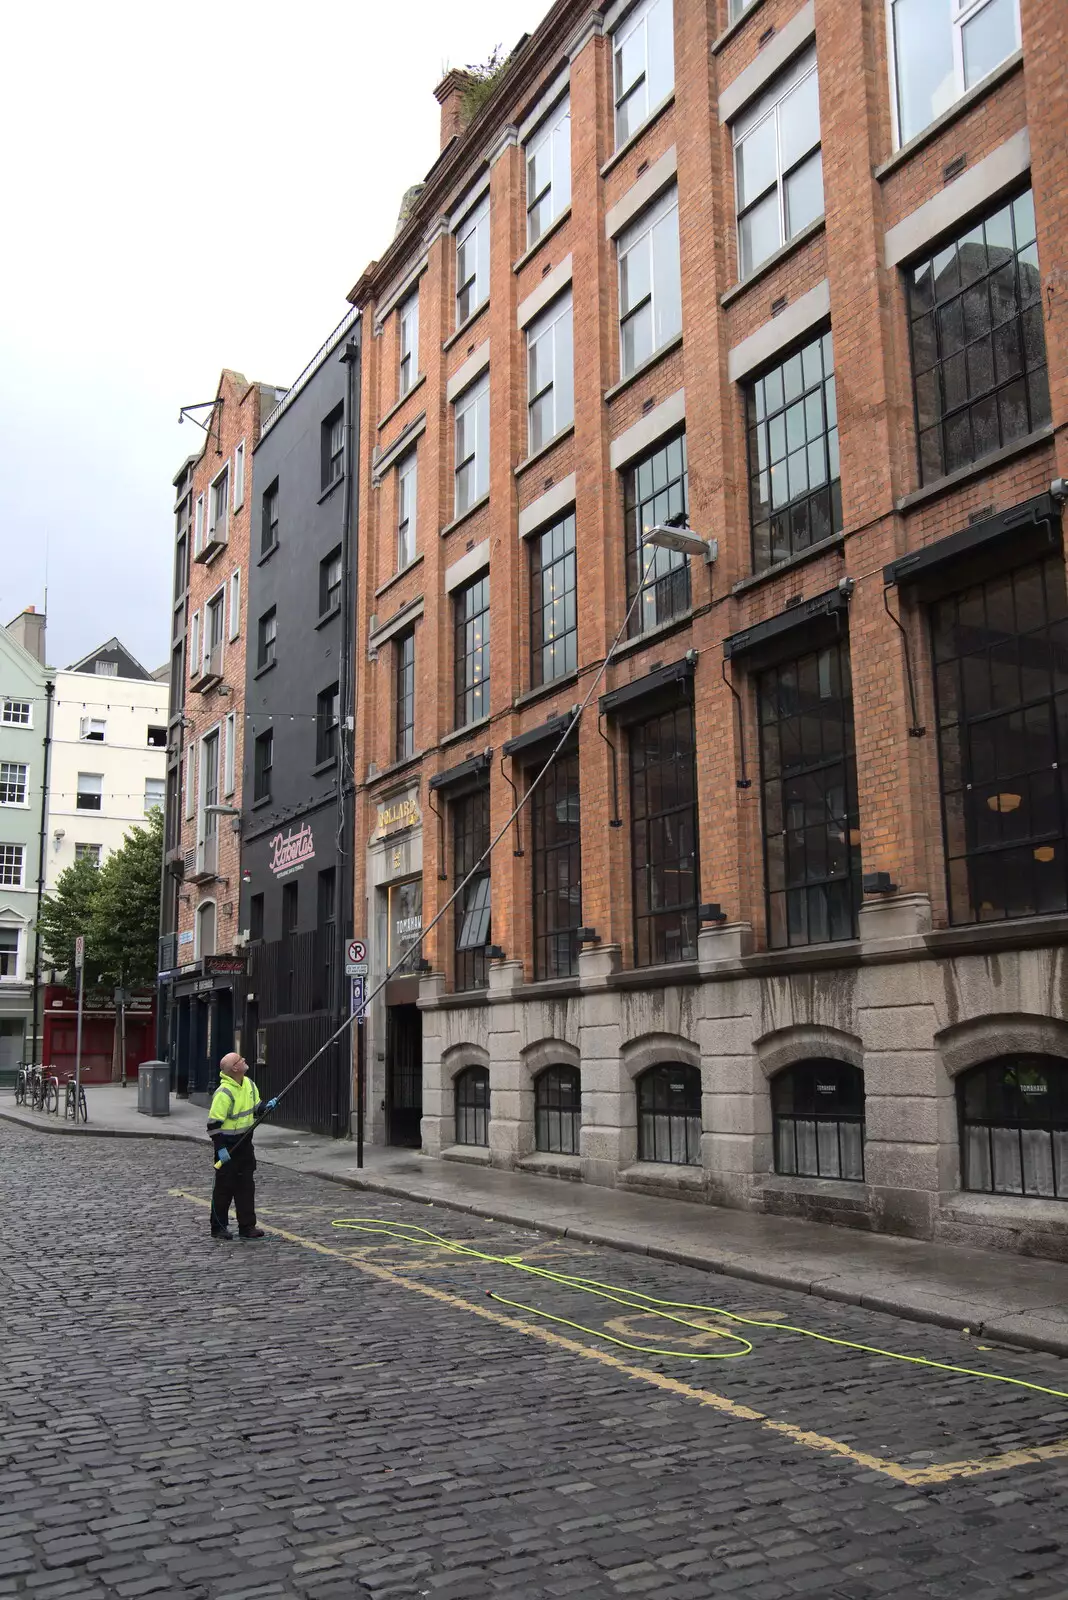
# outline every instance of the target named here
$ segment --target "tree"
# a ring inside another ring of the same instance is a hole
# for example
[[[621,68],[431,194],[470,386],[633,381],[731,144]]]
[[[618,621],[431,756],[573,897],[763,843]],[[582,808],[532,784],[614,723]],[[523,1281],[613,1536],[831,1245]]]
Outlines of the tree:
[[[161,871],[163,847],[163,813],[157,806],[150,813],[145,826],[129,830],[120,849],[108,857],[99,871],[97,892],[92,905],[92,919],[88,932],[93,960],[101,980],[128,988],[152,986],[157,972]]]
[[[59,875],[54,893],[43,899],[38,924],[38,934],[42,959],[59,971],[74,975],[75,939],[82,934],[90,941],[94,906],[99,892],[101,873],[89,858],[81,857]],[[97,968],[94,951],[89,947],[85,982],[92,982]]]

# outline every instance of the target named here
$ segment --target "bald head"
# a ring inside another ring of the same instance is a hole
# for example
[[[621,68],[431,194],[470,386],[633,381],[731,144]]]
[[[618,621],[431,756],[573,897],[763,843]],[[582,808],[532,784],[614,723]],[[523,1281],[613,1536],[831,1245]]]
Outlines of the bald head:
[[[246,1064],[243,1058],[236,1052],[230,1052],[222,1057],[219,1070],[240,1083],[245,1075]]]

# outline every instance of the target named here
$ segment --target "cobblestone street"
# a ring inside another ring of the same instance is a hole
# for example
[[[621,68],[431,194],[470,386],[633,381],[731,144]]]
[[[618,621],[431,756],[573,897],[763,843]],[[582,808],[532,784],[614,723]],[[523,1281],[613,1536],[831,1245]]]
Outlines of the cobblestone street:
[[[1068,1399],[843,1348],[790,1332],[733,1325],[755,1348],[735,1359],[693,1359],[736,1350],[721,1312],[791,1323],[827,1337],[1068,1390],[1068,1364],[1051,1356],[993,1347],[945,1331],[407,1202],[362,1195],[261,1162],[257,1182],[264,1242],[212,1245],[208,1236],[209,1158],[189,1146],[83,1138],[61,1140],[0,1124],[0,1341],[5,1369],[0,1418],[0,1594],[50,1599],[149,1595],[470,1600],[603,1600],[633,1594],[669,1599],[905,1596],[1068,1597]],[[480,1250],[607,1283],[623,1306],[490,1263],[331,1226],[345,1216],[427,1228]],[[672,1326],[626,1304],[635,1292],[709,1308],[707,1332]]]

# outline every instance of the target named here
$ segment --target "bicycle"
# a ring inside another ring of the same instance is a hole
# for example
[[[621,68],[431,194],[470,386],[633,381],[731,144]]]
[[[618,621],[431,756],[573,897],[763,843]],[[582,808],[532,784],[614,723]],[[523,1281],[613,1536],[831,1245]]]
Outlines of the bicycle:
[[[17,1070],[14,1092],[16,1105],[22,1106],[26,1101],[29,1083],[29,1070],[21,1063]]]
[[[50,1075],[44,1077],[42,1106],[46,1114],[58,1114],[59,1100],[59,1081],[53,1068]]]
[[[35,1064],[28,1069],[28,1091],[30,1099],[31,1109],[36,1110],[43,1108],[45,1096],[45,1080],[42,1068]]]
[[[73,1078],[67,1081],[64,1110],[64,1119],[76,1122],[80,1119],[83,1123],[87,1123],[87,1100],[84,1086],[79,1085]]]

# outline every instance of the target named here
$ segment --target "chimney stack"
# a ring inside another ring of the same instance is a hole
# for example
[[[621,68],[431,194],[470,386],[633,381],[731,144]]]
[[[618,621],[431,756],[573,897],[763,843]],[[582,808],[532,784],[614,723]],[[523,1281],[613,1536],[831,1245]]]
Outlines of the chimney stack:
[[[474,79],[471,74],[459,69],[451,69],[433,91],[441,107],[440,151],[444,151],[452,139],[464,131],[463,98]]]
[[[6,626],[8,634],[43,666],[45,662],[45,635],[46,619],[44,613],[37,613],[34,606],[30,605]]]

